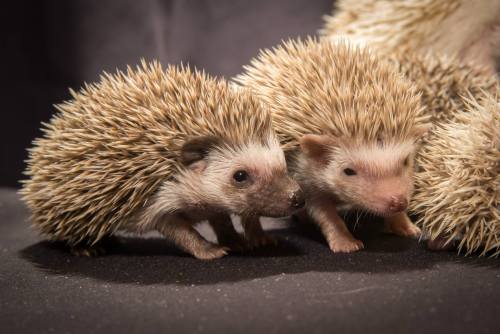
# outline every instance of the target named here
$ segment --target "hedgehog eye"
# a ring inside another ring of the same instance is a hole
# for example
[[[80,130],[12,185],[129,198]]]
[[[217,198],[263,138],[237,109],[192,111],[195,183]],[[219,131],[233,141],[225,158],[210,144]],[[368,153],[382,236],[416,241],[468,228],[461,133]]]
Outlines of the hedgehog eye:
[[[403,162],[404,167],[405,166],[408,166],[410,157],[408,155]]]
[[[238,183],[242,183],[248,180],[248,173],[244,170],[237,170],[233,175],[233,179]]]
[[[346,168],[343,170],[346,175],[348,176],[352,176],[357,174],[358,173],[354,170],[350,168]]]

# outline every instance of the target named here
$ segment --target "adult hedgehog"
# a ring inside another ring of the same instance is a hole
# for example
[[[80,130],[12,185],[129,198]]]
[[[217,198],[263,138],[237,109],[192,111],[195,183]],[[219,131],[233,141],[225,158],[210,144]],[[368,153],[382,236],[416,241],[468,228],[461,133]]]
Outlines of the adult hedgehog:
[[[105,74],[97,84],[87,85],[78,93],[71,91],[73,99],[56,106],[58,112],[44,128],[44,137],[35,140],[31,150],[26,174],[30,177],[24,184],[21,194],[31,211],[33,224],[51,239],[65,241],[78,253],[87,255],[95,253],[102,239],[121,230],[142,232],[156,229],[184,250],[201,259],[212,259],[225,255],[229,244],[238,236],[232,225],[229,214],[278,216],[287,215],[302,204],[299,186],[287,176],[284,156],[273,131],[269,112],[246,90],[233,90],[224,80],[215,80],[200,72],[169,66],[165,72],[158,63],[147,64],[143,62],[142,67],[113,75]],[[221,245],[212,244],[201,237],[193,227],[194,223],[207,218],[214,229]],[[249,238],[261,238],[262,228],[245,226]]]
[[[402,53],[425,53],[440,54],[457,57],[461,61],[469,62],[473,61],[485,67],[489,73],[495,73],[495,57],[499,57],[500,45],[500,0],[471,1],[467,0],[340,0],[336,2],[333,14],[325,17],[325,25],[320,34],[334,40],[339,36],[364,45],[368,45],[385,54]]]
[[[291,161],[290,167],[306,195],[307,211],[321,229],[333,252],[351,252],[363,248],[363,243],[352,236],[337,211],[346,208],[357,208],[384,216],[387,230],[403,236],[419,237],[420,231],[408,218],[405,212],[412,190],[412,172],[413,156],[417,141],[427,130],[425,119],[421,114],[420,98],[411,83],[405,80],[390,63],[381,60],[367,50],[342,43],[334,44],[327,40],[308,39],[304,41],[289,41],[271,50],[265,50],[245,68],[245,72],[235,79],[242,85],[251,88],[271,108],[275,127]]]

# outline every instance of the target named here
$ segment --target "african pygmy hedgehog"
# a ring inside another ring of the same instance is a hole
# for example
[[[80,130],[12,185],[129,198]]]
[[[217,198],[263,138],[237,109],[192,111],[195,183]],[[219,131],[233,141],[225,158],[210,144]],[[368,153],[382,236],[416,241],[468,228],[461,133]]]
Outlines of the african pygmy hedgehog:
[[[247,90],[235,90],[223,80],[216,80],[202,73],[183,67],[169,66],[165,72],[156,61],[148,65],[144,61],[141,67],[112,75],[104,74],[99,83],[85,86],[79,93],[71,91],[73,99],[56,106],[58,112],[43,129],[44,137],[35,140],[29,156],[27,174],[30,178],[23,183],[22,196],[32,212],[32,223],[51,239],[65,241],[76,251],[88,255],[95,252],[103,238],[121,230],[143,232],[156,229],[185,251],[200,259],[212,259],[225,255],[233,239],[238,236],[231,223],[230,212],[246,216],[287,216],[304,203],[297,183],[288,177],[284,155],[272,128],[270,113]],[[221,245],[212,244],[201,237],[193,227],[194,223],[207,218],[215,231]],[[244,226],[248,238],[262,238],[262,228],[253,226]]]
[[[422,116],[420,98],[411,83],[403,78],[392,64],[381,60],[367,50],[342,43],[335,44],[326,39],[319,41],[310,38],[305,41],[289,41],[271,50],[265,50],[245,68],[245,72],[235,79],[238,83],[253,90],[271,109],[276,130],[291,162],[290,168],[306,194],[306,210],[321,229],[333,252],[349,252],[361,249],[364,244],[352,236],[337,211],[346,208],[356,208],[384,216],[387,230],[400,235],[418,237],[421,231],[410,221],[405,212],[412,190],[413,158],[417,140],[428,130],[426,118]]]

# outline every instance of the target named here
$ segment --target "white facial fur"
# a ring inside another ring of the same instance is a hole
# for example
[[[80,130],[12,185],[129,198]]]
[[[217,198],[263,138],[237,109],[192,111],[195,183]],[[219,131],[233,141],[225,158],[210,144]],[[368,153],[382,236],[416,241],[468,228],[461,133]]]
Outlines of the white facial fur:
[[[299,190],[298,184],[288,177],[285,158],[278,141],[273,137],[269,137],[265,144],[253,143],[239,147],[221,146],[210,151],[204,159],[202,163],[196,162],[195,168],[187,168],[181,171],[175,181],[168,181],[164,183],[143,216],[141,224],[150,225],[161,216],[174,212],[194,210],[219,210],[239,214],[254,212],[259,215],[277,216],[290,214],[290,196]],[[247,171],[249,181],[244,184],[238,184],[234,179],[234,173],[241,170]]]
[[[338,199],[339,203],[381,215],[387,216],[395,213],[394,205],[403,210],[410,198],[412,192],[413,156],[415,146],[413,141],[398,143],[387,142],[382,144],[375,143],[368,145],[336,144],[330,146],[322,159],[318,161],[317,157],[313,157],[302,154],[299,164],[300,179],[306,183],[311,181],[315,188],[334,195]]]

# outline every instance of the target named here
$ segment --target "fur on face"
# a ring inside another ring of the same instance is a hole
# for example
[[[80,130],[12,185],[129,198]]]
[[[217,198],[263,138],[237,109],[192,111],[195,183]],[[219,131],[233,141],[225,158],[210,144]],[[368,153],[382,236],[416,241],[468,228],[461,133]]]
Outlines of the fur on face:
[[[300,140],[301,152],[297,165],[297,173],[302,175],[298,178],[306,183],[310,182],[313,188],[320,189],[324,192],[334,194],[337,200],[350,206],[384,216],[388,216],[406,209],[412,193],[413,160],[416,143],[412,140],[401,142],[386,141],[381,140],[369,143],[356,142],[324,135],[306,135]]]
[[[215,137],[200,137],[187,142],[182,149],[181,158],[185,166],[175,181],[169,181],[164,183],[155,198],[154,203],[147,211],[143,224],[147,225],[160,216],[173,212],[194,210],[223,211],[241,215],[252,214],[275,217],[290,215],[294,209],[290,200],[301,190],[296,182],[288,176],[285,158],[278,141],[274,136],[270,136],[262,143],[251,143],[243,145],[234,146]]]

